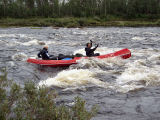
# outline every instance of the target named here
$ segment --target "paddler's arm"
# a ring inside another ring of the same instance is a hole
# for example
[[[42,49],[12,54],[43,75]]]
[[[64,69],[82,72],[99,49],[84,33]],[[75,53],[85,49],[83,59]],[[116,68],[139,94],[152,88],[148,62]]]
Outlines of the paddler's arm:
[[[41,51],[36,55],[40,58],[42,58],[41,53]]]
[[[91,46],[92,48],[92,43],[93,43],[91,39],[90,41]]]
[[[98,43],[95,48],[91,49],[92,51],[92,52],[96,50],[99,45]]]
[[[51,57],[47,52],[46,55],[48,58],[49,59]]]

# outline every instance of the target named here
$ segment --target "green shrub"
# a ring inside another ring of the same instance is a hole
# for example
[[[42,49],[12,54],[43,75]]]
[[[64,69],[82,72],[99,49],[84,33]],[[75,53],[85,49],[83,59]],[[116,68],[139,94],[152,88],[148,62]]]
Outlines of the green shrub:
[[[78,97],[75,98],[75,103],[72,107],[68,107],[64,105],[57,105],[54,101],[57,95],[56,96],[55,92],[44,86],[38,88],[35,84],[31,82],[25,83],[24,88],[21,87],[15,83],[10,83],[10,82],[7,78],[7,73],[3,72],[5,73],[0,76],[0,120],[87,120],[91,119],[96,113],[97,109],[94,105],[90,111],[86,110],[85,105],[85,101]]]

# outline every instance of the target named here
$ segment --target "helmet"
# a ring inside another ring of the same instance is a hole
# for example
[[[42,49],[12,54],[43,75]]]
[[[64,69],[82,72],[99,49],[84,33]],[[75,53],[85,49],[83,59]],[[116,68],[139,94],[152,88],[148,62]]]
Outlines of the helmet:
[[[48,49],[48,46],[46,45],[43,47],[46,49]]]

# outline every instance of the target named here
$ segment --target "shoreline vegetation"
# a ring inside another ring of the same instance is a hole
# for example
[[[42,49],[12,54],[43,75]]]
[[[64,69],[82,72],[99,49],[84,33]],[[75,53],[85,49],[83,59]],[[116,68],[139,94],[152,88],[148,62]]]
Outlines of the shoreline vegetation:
[[[34,27],[44,27],[48,26],[59,27],[89,27],[102,26],[106,27],[110,26],[121,27],[134,27],[147,26],[145,27],[152,26],[160,26],[160,0],[2,0],[0,3],[0,26],[7,27],[24,27],[29,26]]]
[[[75,97],[75,98],[72,105],[68,105],[64,103],[57,103],[56,100],[58,95],[57,95],[55,91],[45,86],[39,87],[33,82],[29,82],[25,83],[23,87],[15,83],[11,80],[8,80],[7,77],[6,69],[1,69],[3,70],[0,70],[0,114],[0,120],[89,120],[94,117],[97,113],[98,109],[97,105],[93,105],[89,110],[86,107],[86,103],[83,99],[79,97]]]
[[[99,17],[87,18],[76,18],[72,17],[56,18],[25,18],[27,19],[21,18],[1,18],[0,21],[0,27],[53,27],[57,28],[60,27],[75,28],[80,27],[78,28],[85,27],[100,27],[98,26],[105,27],[160,27],[160,19],[146,19],[142,18],[136,19],[129,19],[129,20],[121,18],[114,18],[112,15],[111,17],[104,19],[100,19]]]

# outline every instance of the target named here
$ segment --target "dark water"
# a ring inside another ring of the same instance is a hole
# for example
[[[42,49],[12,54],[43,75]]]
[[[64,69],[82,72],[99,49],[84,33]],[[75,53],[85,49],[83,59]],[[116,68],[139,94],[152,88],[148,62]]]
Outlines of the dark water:
[[[32,81],[39,85],[45,84],[58,92],[59,96],[57,99],[57,104],[61,104],[64,103],[71,106],[73,103],[74,97],[79,96],[86,100],[87,104],[87,108],[89,108],[93,105],[97,104],[99,107],[99,111],[94,120],[135,120],[133,119],[142,120],[160,120],[160,52],[160,28],[158,27],[150,28],[152,27],[144,28],[118,28],[114,27],[108,28],[85,28],[81,29],[75,28],[66,28],[54,29],[50,27],[45,28],[0,28],[0,67],[2,68],[7,66],[8,78],[13,80],[23,86],[24,83],[28,81]],[[84,49],[85,45],[89,40],[93,40],[95,43],[99,43],[100,47],[96,51],[100,53],[104,54],[125,48],[131,49],[132,55],[131,59],[124,60],[117,58],[99,60],[95,59],[84,60],[80,60],[79,64],[70,66],[69,68],[58,68],[42,67],[25,62],[28,57],[33,57],[35,58],[38,52],[43,46],[45,44],[49,45],[50,54],[58,55],[60,53],[67,54],[80,53],[84,54]]]

